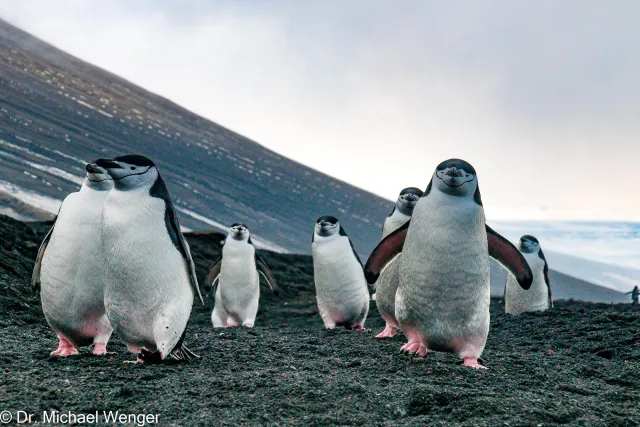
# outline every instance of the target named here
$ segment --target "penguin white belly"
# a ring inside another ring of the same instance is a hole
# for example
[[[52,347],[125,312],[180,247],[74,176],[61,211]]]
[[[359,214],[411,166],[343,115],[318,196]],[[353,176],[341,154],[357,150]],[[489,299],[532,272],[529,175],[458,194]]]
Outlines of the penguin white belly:
[[[165,223],[165,204],[162,199],[149,197],[139,191],[113,191],[105,202],[103,229],[103,244],[106,257],[107,285],[105,289],[105,306],[109,317],[115,329],[131,351],[136,352],[143,346],[150,351],[160,350],[163,359],[174,348],[186,326],[192,308],[194,293],[190,285],[188,272],[184,259],[169,237]]]
[[[396,316],[402,329],[410,336],[417,336],[428,349],[452,352],[460,357],[479,357],[486,343],[489,327],[489,314],[490,292],[488,245],[482,208],[471,200],[459,200],[437,192],[429,197],[421,199],[416,206],[400,260],[400,282],[396,297]]]
[[[509,274],[507,278],[505,293],[505,313],[517,315],[525,312],[544,311],[549,309],[548,290],[544,275],[544,261],[539,257],[537,253],[522,253],[529,264],[533,273],[533,282],[531,286],[528,290],[523,290],[518,284],[515,278]]]
[[[381,239],[382,240],[394,231],[402,226],[411,219],[411,217],[400,212],[401,211],[395,210],[393,214],[385,219],[383,227],[383,233]]]
[[[101,267],[103,256],[100,241],[103,203],[108,192],[85,189],[82,193],[74,193],[65,198],[48,245],[42,260],[40,279],[42,307],[46,320],[52,328],[77,346],[88,345],[92,343],[106,343],[111,335],[112,329],[105,313],[103,272]]]
[[[385,321],[387,323],[394,327],[398,327],[396,318],[395,317],[395,302],[396,294],[399,284],[399,261],[401,254],[393,259],[381,272],[380,276],[377,281],[375,286],[376,292],[376,305],[378,310]]]
[[[258,308],[260,292],[259,283],[259,277],[255,263],[255,250],[253,245],[243,242],[239,243],[228,240],[223,249],[223,255],[219,279],[220,301],[216,300],[216,305],[221,303],[225,311],[232,320],[231,324],[244,324],[253,326]]]
[[[316,240],[312,245],[312,252],[314,264],[314,280],[316,289],[319,311],[324,320],[328,319],[336,325],[354,326],[363,324],[368,312],[369,296],[363,269],[354,256],[348,238],[340,236],[334,238],[321,241]]]

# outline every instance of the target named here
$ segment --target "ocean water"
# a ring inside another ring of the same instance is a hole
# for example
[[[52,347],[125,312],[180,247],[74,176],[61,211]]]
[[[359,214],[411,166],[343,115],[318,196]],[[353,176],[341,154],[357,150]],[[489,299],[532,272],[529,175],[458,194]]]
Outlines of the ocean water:
[[[633,286],[640,284],[640,223],[620,222],[578,222],[564,221],[560,222],[546,221],[488,221],[488,224],[515,244],[523,234],[529,234],[538,238],[551,268],[574,277],[627,293]]]
[[[524,234],[534,235],[540,242],[543,249],[571,256],[613,265],[640,270],[640,223],[620,222],[573,222],[533,221],[527,222],[505,221],[488,221],[489,225],[515,243]]]

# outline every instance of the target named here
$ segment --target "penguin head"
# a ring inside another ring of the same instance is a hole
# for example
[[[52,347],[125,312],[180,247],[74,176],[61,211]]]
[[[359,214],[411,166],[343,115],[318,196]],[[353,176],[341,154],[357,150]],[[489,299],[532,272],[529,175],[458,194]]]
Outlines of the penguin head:
[[[248,241],[250,236],[248,228],[245,224],[235,223],[230,226],[229,231],[229,236],[235,240],[244,241]]]
[[[519,247],[520,251],[526,253],[534,253],[540,251],[540,245],[538,239],[533,236],[529,235],[525,235],[520,238]]]
[[[400,192],[399,196],[396,202],[396,208],[401,212],[406,215],[411,215],[414,207],[420,198],[423,194],[423,191],[415,187],[409,187],[404,189]]]
[[[340,230],[340,224],[337,218],[332,216],[322,216],[316,221],[315,228],[315,233],[319,236],[323,237],[327,237],[339,234]]]
[[[126,191],[140,188],[151,187],[157,178],[158,174],[155,164],[149,159],[140,155],[125,155],[109,159],[99,159],[94,163],[98,166],[104,168],[114,181],[115,188]]]
[[[90,163],[84,168],[87,172],[87,177],[86,175],[87,180],[90,184],[93,183],[103,182],[107,183],[111,186],[113,186],[113,181],[105,169],[99,166],[94,163]]]
[[[456,196],[472,196],[477,193],[478,185],[476,172],[472,165],[465,161],[460,159],[449,159],[439,164],[436,169],[432,178],[432,186],[442,192],[449,195]]]

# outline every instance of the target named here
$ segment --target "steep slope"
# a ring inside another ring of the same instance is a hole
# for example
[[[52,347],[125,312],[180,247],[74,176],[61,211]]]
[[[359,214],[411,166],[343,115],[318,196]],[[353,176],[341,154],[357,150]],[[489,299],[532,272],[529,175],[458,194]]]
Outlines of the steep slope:
[[[81,181],[83,163],[99,158],[131,153],[145,154],[156,161],[178,208],[182,225],[192,229],[223,227],[237,221],[245,222],[263,241],[265,246],[295,252],[309,252],[314,220],[321,215],[331,214],[340,218],[358,250],[364,255],[374,248],[379,226],[392,207],[391,202],[311,169],[279,155],[246,138],[192,113],[167,100],[142,89],[116,76],[73,57],[5,22],[0,20],[0,175],[0,188],[5,194],[0,200],[5,212],[16,211],[26,217],[34,215],[15,200],[28,201],[49,212],[57,212],[55,201],[76,189]]]

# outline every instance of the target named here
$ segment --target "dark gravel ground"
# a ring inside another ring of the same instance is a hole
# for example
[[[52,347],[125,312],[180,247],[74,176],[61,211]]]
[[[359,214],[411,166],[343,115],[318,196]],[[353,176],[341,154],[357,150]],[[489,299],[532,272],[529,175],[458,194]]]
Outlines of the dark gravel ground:
[[[188,346],[202,357],[190,363],[166,363],[162,365],[125,365],[122,361],[135,359],[115,336],[109,344],[110,357],[92,357],[87,349],[75,358],[52,360],[47,356],[57,343],[54,333],[47,326],[39,305],[39,296],[29,292],[29,275],[37,247],[48,226],[42,223],[25,224],[0,216],[0,243],[3,249],[0,261],[0,412],[23,410],[33,414],[33,421],[41,421],[43,411],[86,413],[113,411],[129,414],[156,414],[159,425],[348,425],[365,424],[390,425],[547,426],[551,425],[640,426],[640,311],[630,306],[561,302],[551,312],[514,317],[502,314],[501,302],[493,301],[491,330],[483,361],[489,369],[483,372],[462,367],[454,356],[431,352],[425,360],[398,353],[405,339],[401,336],[383,341],[372,338],[384,325],[373,306],[364,332],[325,331],[316,310],[312,282],[312,267],[310,257],[262,253],[283,290],[279,300],[264,287],[255,329],[212,330],[209,321],[210,307],[195,307],[187,337]],[[219,250],[220,235],[207,233],[187,235],[202,278]]]

